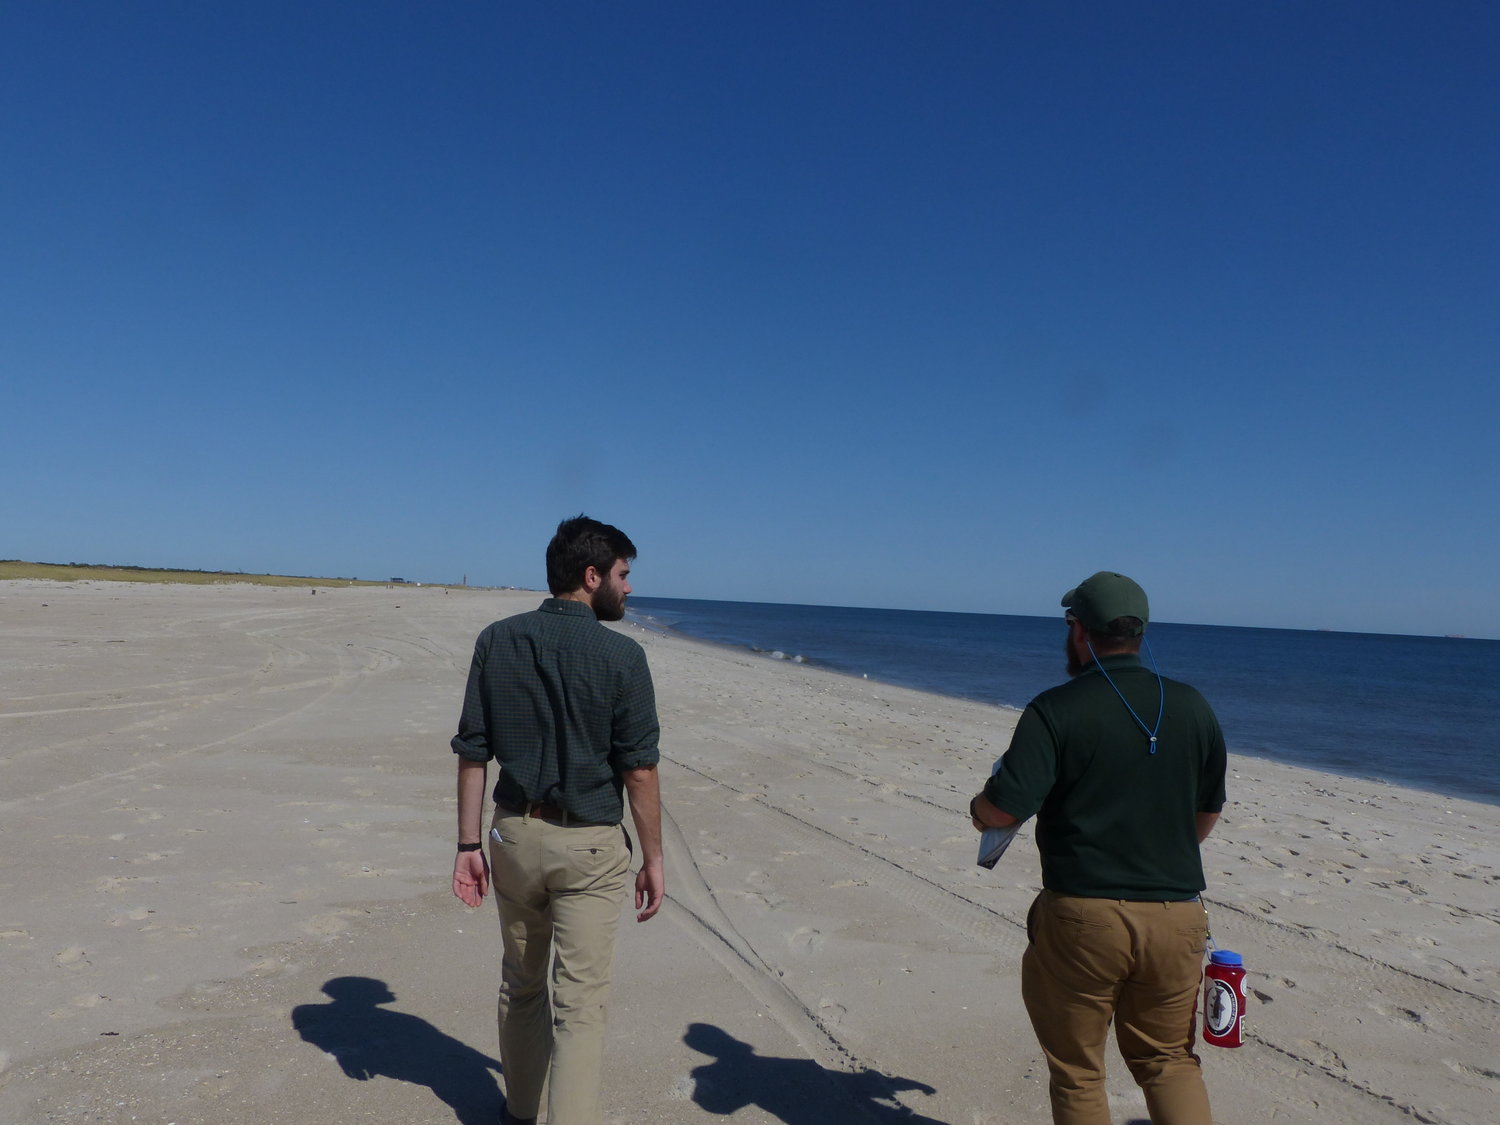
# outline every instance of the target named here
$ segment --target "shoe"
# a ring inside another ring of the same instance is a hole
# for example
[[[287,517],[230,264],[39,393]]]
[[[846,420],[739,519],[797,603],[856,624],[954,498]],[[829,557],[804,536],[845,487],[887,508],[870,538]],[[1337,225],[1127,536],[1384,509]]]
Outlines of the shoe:
[[[535,1116],[527,1118],[521,1118],[511,1114],[508,1108],[503,1112],[502,1119],[502,1125],[536,1125],[537,1119]]]

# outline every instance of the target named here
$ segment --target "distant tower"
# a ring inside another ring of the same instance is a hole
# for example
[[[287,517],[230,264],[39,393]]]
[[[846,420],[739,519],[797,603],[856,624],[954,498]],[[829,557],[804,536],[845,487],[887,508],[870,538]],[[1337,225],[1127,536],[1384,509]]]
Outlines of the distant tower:
[[[467,588],[467,577],[466,573],[463,577],[462,585]]]

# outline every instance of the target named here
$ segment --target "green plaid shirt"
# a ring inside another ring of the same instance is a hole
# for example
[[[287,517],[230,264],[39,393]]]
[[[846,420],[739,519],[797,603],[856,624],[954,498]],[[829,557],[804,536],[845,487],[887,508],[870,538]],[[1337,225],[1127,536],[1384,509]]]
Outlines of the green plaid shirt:
[[[493,793],[497,803],[515,805],[530,802],[556,804],[581,821],[614,824],[623,820],[622,771],[657,764],[659,728],[653,685],[643,649],[638,643],[601,625],[588,605],[576,601],[549,598],[536,610],[490,624],[477,638],[453,752],[473,761],[497,760],[501,771]]]

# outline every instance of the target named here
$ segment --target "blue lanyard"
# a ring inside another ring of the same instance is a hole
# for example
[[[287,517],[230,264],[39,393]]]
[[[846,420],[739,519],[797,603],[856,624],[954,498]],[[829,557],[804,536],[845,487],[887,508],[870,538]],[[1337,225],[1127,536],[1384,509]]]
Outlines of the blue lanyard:
[[[1118,696],[1135,722],[1149,738],[1149,751],[1153,756],[1158,750],[1158,736],[1164,713],[1164,684],[1148,642],[1143,639],[1146,650],[1151,659],[1153,672],[1156,676],[1159,690],[1159,707],[1155,725],[1149,728],[1128,702],[1118,687],[1110,677],[1092,648],[1092,644],[1086,641],[1089,651],[1095,662],[1095,666]]]

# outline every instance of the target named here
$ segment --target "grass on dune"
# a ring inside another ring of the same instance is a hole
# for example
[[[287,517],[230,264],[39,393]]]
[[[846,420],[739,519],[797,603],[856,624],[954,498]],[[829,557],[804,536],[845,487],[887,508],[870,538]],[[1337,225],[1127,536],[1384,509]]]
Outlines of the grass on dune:
[[[230,572],[181,570],[90,564],[64,564],[34,563],[15,560],[0,560],[0,580],[17,579],[68,581],[118,581],[166,584],[171,583],[203,584],[244,583],[273,586],[322,587],[386,585],[384,582],[343,578],[322,578],[294,576],[247,574]]]

